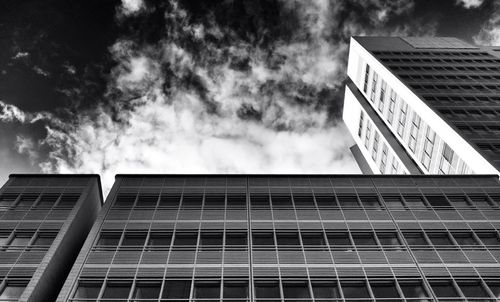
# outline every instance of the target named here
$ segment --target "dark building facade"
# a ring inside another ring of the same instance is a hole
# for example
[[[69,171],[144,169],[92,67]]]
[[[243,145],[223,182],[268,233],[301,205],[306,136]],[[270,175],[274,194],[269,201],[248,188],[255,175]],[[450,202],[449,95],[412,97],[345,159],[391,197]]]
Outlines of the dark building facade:
[[[500,189],[498,176],[419,176],[341,175],[301,176],[177,175],[119,175],[56,301],[496,301],[500,296]]]
[[[0,301],[54,301],[58,294],[102,205],[102,194],[99,176],[95,175],[11,175],[8,181],[0,190]]]
[[[402,37],[352,37],[350,47],[346,92],[344,104],[344,120],[359,148],[375,174],[500,174],[500,47],[485,47],[473,45],[454,38],[440,37],[424,38]]]

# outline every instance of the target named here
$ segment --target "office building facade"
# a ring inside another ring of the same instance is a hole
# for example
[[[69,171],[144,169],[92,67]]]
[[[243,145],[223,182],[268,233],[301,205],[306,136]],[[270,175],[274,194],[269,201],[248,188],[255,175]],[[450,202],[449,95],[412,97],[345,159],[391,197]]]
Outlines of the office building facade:
[[[89,175],[11,175],[5,185],[0,188],[0,301],[54,301],[58,294],[81,248],[102,204],[102,195],[99,176]]]
[[[498,230],[500,223],[500,187],[497,175],[483,176],[354,175],[350,176],[236,175],[119,175],[56,301],[343,301],[496,301],[500,296],[500,240]]]
[[[474,46],[454,38],[353,37],[351,41],[348,65],[348,77],[345,95],[343,118],[372,173],[381,174],[500,174],[500,48]]]

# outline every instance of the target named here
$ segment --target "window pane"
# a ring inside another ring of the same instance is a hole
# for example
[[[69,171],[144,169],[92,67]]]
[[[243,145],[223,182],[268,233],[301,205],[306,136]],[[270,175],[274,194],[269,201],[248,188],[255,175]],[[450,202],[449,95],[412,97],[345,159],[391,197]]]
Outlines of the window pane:
[[[486,291],[483,287],[480,282],[459,282],[458,284],[465,297],[471,298],[478,297],[488,297],[488,295]]]
[[[126,233],[122,242],[122,245],[125,246],[143,246],[146,238],[146,233]]]
[[[255,285],[255,290],[256,298],[280,298],[280,291],[279,286],[277,282],[271,282],[268,281],[264,282],[256,282]]]
[[[127,283],[108,283],[105,288],[103,295],[103,298],[128,298],[131,286],[131,284]]]
[[[292,207],[292,201],[291,196],[283,195],[272,195],[271,198],[272,203],[273,207]]]
[[[403,204],[400,196],[388,195],[390,196],[385,195],[384,197],[383,195],[383,199],[388,208],[403,208],[404,206]]]
[[[251,200],[250,198],[252,208],[268,208],[270,207],[270,203],[269,198],[267,195],[251,195]]]
[[[205,282],[201,283],[196,283],[195,285],[194,294],[194,298],[199,299],[204,299],[202,298],[209,299],[216,299],[220,298],[220,283],[208,283],[210,282],[204,283]]]
[[[226,245],[231,246],[246,246],[247,244],[247,234],[245,233],[226,233]]]
[[[400,297],[396,287],[394,283],[392,282],[385,282],[381,283],[372,283],[371,286],[373,293],[376,298],[398,298]]]
[[[149,245],[152,246],[169,246],[171,241],[172,234],[170,233],[151,233],[149,240]]]
[[[431,206],[440,207],[449,207],[450,205],[446,199],[443,195],[433,195],[429,196],[425,196]]]
[[[370,296],[367,288],[365,283],[363,282],[358,282],[354,283],[348,282],[350,283],[345,282],[347,283],[342,283],[342,289],[345,298],[369,298]]]
[[[76,291],[74,298],[97,298],[99,294],[101,288],[102,282],[91,282],[87,283],[80,283]]]
[[[52,207],[55,203],[59,197],[59,195],[53,194],[43,194],[40,199],[37,205],[39,207]]]
[[[324,246],[325,244],[324,238],[322,233],[317,234],[311,233],[302,233],[302,240],[304,245],[311,246]]]
[[[181,207],[184,208],[201,208],[203,196],[200,194],[194,194],[192,195],[185,195],[183,196],[182,205]]]
[[[224,285],[223,294],[223,298],[237,298],[244,299],[248,298],[248,285],[245,283],[225,283]]]
[[[473,236],[472,233],[452,233],[454,238],[460,246],[461,245],[478,245],[478,243]]]
[[[500,298],[500,282],[487,282],[487,284],[493,294],[495,298]]]
[[[273,233],[253,233],[253,237],[252,241],[253,245],[274,245],[274,242]]]
[[[143,283],[145,284],[140,283],[136,285],[133,297],[137,299],[139,298],[144,299],[155,299],[159,298],[161,287],[161,283],[151,283],[147,282],[149,283]]]
[[[178,194],[169,194],[165,195],[161,195],[159,203],[159,206],[166,207],[178,207],[178,204],[179,206],[181,196]]]
[[[174,245],[179,246],[190,246],[195,245],[197,244],[197,240],[198,234],[196,233],[177,233],[176,232],[175,237]]]
[[[380,206],[380,204],[377,196],[373,195],[374,196],[368,195],[361,195],[360,197],[359,195],[362,205],[365,207],[374,207],[379,208]]]
[[[119,242],[121,235],[120,233],[101,233],[100,239],[99,240],[98,245],[105,246],[117,246]]]
[[[298,238],[298,233],[277,233],[277,242],[279,246],[299,245],[300,245],[299,236]]]
[[[22,294],[26,286],[25,284],[18,284],[14,283],[12,284],[7,284],[2,291],[0,295],[0,299],[12,299],[19,298]]]
[[[432,288],[437,297],[458,297],[459,295],[451,282],[432,282],[431,285]]]
[[[370,245],[377,245],[375,240],[373,236],[373,234],[367,233],[353,233],[352,236],[355,245],[363,246]]]
[[[428,233],[428,236],[431,242],[435,245],[453,245],[453,243],[449,237],[446,233]]]
[[[418,232],[405,232],[403,234],[407,242],[410,246],[423,245],[428,245],[426,240],[422,233]]]
[[[310,208],[315,206],[313,196],[311,195],[294,195],[294,202],[296,207],[306,207]]]
[[[246,196],[244,195],[228,195],[227,200],[227,207],[230,208],[246,208]]]
[[[388,246],[401,245],[396,233],[377,233],[377,236],[382,246]]]
[[[140,194],[137,201],[136,206],[143,207],[156,207],[159,195],[147,194]]]
[[[56,236],[56,234],[52,233],[40,233],[35,240],[33,244],[33,245],[40,246],[50,246],[54,240]]]
[[[405,297],[408,298],[424,298],[428,297],[428,294],[425,289],[422,285],[421,282],[401,282],[399,283]]]
[[[11,240],[10,245],[11,246],[24,246],[28,245],[31,240],[32,234],[28,233],[17,233],[19,234],[15,234],[14,238]]]
[[[205,207],[218,208],[223,208],[225,205],[225,196],[221,195],[209,195],[205,197]]]
[[[223,241],[222,233],[202,233],[201,236],[201,245],[204,246],[215,246],[222,245],[222,239]]]
[[[349,208],[350,207],[359,207],[359,206],[356,195],[340,195],[338,196],[337,196],[340,206],[343,207]]]
[[[310,298],[310,292],[309,294],[308,284],[305,282],[283,282],[283,291],[284,297],[285,299],[302,298]]]
[[[330,246],[340,246],[351,245],[351,242],[348,234],[346,233],[328,233],[327,236]]]
[[[500,245],[500,241],[496,233],[479,233],[478,236],[481,240],[484,245]]]
[[[312,286],[314,297],[315,299],[324,298],[340,298],[340,295],[339,290],[336,284],[335,283],[319,282],[314,282],[313,281]]]
[[[165,283],[162,298],[173,299],[189,299],[190,292],[191,286],[191,281],[189,280],[166,280]]]
[[[318,207],[322,208],[327,207],[332,207],[337,206],[334,196],[326,195],[319,195],[321,196],[316,195],[316,202],[318,206]]]

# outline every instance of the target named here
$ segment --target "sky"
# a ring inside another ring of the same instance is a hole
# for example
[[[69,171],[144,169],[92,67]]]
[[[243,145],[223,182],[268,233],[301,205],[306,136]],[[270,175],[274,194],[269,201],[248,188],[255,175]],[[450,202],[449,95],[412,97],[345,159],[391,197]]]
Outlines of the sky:
[[[0,4],[0,150],[0,183],[6,182],[9,173],[97,173],[101,175],[104,191],[110,190],[116,173],[360,173],[348,149],[353,142],[341,119],[349,40],[354,35],[403,36],[454,36],[475,44],[500,45],[500,1],[490,0],[246,0],[197,1],[193,0],[154,1],[150,0],[31,0],[2,0]]]

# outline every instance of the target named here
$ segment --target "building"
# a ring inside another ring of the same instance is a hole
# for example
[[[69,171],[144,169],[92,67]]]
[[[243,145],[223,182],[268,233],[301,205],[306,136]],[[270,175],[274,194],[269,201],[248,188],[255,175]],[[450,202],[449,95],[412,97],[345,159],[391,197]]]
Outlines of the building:
[[[9,179],[0,190],[0,301],[54,301],[58,294],[102,205],[102,195],[99,175],[10,175]]]
[[[371,172],[378,174],[500,174],[500,48],[475,46],[454,38],[352,37],[348,65],[348,78],[346,87],[343,118]]]
[[[500,226],[500,184],[497,175],[424,176],[420,175],[354,175],[350,176],[266,175],[119,175],[56,301],[377,301],[494,301],[500,297],[500,242],[498,230]]]

